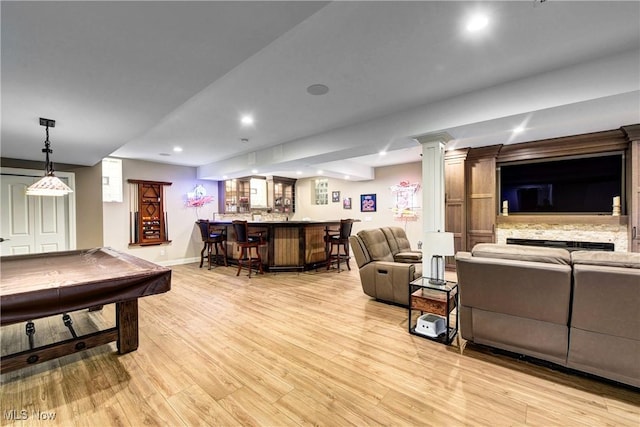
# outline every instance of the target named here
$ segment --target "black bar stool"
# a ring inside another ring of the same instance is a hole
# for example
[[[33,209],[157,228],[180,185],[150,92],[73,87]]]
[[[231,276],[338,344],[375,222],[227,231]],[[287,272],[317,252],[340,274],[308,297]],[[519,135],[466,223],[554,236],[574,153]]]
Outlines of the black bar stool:
[[[351,234],[353,223],[353,219],[342,219],[338,230],[328,228],[330,227],[325,228],[325,237],[324,237],[327,262],[327,270],[329,270],[332,264],[336,261],[338,272],[340,271],[340,259],[345,260],[348,270],[351,270],[349,263],[350,256],[349,243],[349,237]]]
[[[228,266],[226,245],[227,247],[227,231],[225,226],[215,226],[209,223],[209,235],[215,249],[215,255],[212,253],[209,254],[209,269],[211,266],[211,258],[215,256],[215,264],[220,265]]]
[[[227,240],[226,227],[222,226],[217,226],[210,224],[208,220],[198,220],[196,223],[199,227],[204,245],[201,254],[201,258],[199,267],[202,268],[205,250],[207,251],[208,267],[210,271],[212,262],[212,256],[215,256],[216,264],[219,264],[220,257],[222,257],[222,261],[225,266],[228,266],[227,258],[226,243]],[[215,255],[212,254],[212,244],[215,249]]]
[[[244,264],[249,270],[249,277],[251,277],[252,267],[253,262],[257,263],[256,267],[258,270],[259,274],[264,274],[261,255],[260,254],[260,247],[266,245],[262,232],[256,232],[250,235],[247,221],[234,220],[232,222],[236,236],[236,241],[241,251],[238,261],[238,270],[236,276],[238,276]],[[255,250],[255,256],[251,254],[252,249]]]

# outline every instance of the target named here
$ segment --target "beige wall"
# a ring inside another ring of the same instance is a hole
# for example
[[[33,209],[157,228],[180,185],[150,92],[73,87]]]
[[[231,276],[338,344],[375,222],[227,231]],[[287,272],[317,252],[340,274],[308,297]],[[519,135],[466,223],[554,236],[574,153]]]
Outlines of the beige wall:
[[[75,173],[76,223],[76,249],[84,249],[103,246],[103,226],[102,195],[101,162],[94,166],[83,166],[55,163],[56,171]],[[44,170],[44,162],[2,158],[0,164],[3,167],[26,169]]]
[[[414,221],[401,221],[395,218],[392,209],[394,205],[393,195],[390,187],[397,185],[402,181],[422,183],[422,162],[415,162],[406,164],[375,168],[375,179],[370,181],[352,181],[329,178],[329,205],[311,205],[311,191],[315,178],[305,179],[299,179],[296,184],[296,213],[292,219],[300,220],[306,217],[316,220],[331,220],[349,218],[358,219],[362,222],[354,223],[353,233],[363,229],[367,229],[385,226],[399,226],[404,228],[413,248],[417,250],[417,242],[422,240],[422,210],[418,209],[418,218]],[[373,213],[360,212],[360,194],[376,194],[377,204],[377,211]],[[331,191],[340,191],[341,203],[331,203]],[[352,210],[343,209],[342,200],[349,196],[352,200]],[[422,207],[422,190],[420,189],[415,197],[417,206]]]
[[[103,241],[103,220],[102,197],[102,168],[101,163],[91,167],[80,167],[68,170],[75,173],[76,211],[76,249],[85,249],[104,246]]]
[[[161,164],[143,161],[123,159],[124,201],[120,203],[102,203],[101,164],[92,167],[68,166],[55,168],[76,173],[76,245],[78,249],[106,246],[161,264],[167,265],[198,261],[203,244],[194,223],[199,218],[212,218],[218,211],[218,181],[196,180],[196,168]],[[329,178],[329,198],[332,191],[340,191],[341,203],[332,203],[330,197],[328,205],[311,205],[311,191],[312,179],[299,179],[296,185],[296,214],[290,218],[296,220],[304,218],[333,220],[344,218],[353,218],[362,221],[354,224],[353,233],[365,229],[391,225],[404,227],[413,247],[417,249],[417,242],[422,239],[422,221],[420,209],[417,221],[399,221],[392,216],[393,199],[390,187],[402,181],[421,182],[421,162],[376,168],[374,180],[357,182]],[[172,242],[165,245],[138,247],[129,247],[129,186],[126,179],[132,179],[173,182],[166,190],[165,207],[168,215],[169,237]],[[214,197],[214,202],[197,209],[185,206],[186,194],[198,184],[202,184],[210,195]],[[360,213],[360,194],[377,194],[377,211],[373,213]],[[1,166],[37,169],[42,168],[41,162],[13,161],[9,159],[2,159]],[[352,210],[343,209],[342,199],[352,197]],[[418,207],[422,202],[421,190],[416,197]]]
[[[218,198],[217,181],[196,180],[196,168],[155,163],[137,160],[123,159],[123,203],[108,202],[103,204],[104,245],[159,264],[168,265],[195,261],[199,259],[202,246],[200,234],[195,225],[197,218],[212,218],[217,209]],[[154,246],[129,246],[129,195],[130,197],[128,179],[172,182],[171,186],[166,187],[165,208],[168,218],[168,232],[171,243]],[[192,191],[197,184],[202,184],[209,195],[214,197],[214,201],[198,209],[186,206],[186,193]]]

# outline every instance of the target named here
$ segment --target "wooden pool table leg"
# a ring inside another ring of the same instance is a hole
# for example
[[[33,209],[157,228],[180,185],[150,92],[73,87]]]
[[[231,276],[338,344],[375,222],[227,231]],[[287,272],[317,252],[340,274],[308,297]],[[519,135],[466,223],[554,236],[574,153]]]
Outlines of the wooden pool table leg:
[[[117,348],[119,353],[122,354],[134,351],[138,348],[139,341],[138,336],[138,300],[136,299],[116,303],[116,325],[118,332]]]

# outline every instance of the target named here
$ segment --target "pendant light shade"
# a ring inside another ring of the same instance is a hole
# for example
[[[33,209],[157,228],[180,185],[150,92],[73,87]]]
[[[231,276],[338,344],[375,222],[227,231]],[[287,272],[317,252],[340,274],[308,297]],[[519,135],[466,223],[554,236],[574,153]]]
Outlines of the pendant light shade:
[[[53,152],[50,147],[49,134],[49,127],[55,127],[55,120],[40,118],[40,125],[46,127],[46,131],[45,148],[41,151],[45,153],[46,160],[45,163],[45,176],[29,187],[26,192],[27,195],[38,196],[63,196],[74,191],[58,178],[54,175],[53,162],[50,161],[49,154]]]
[[[54,175],[46,175],[27,189],[26,194],[36,196],[63,196],[74,191]]]

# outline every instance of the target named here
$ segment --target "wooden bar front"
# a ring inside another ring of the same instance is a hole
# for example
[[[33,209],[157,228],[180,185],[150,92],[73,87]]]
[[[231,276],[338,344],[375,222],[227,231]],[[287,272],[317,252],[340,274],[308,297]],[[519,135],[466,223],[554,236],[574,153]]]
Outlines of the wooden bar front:
[[[267,241],[266,247],[262,249],[261,255],[266,269],[271,272],[281,270],[285,271],[308,270],[326,265],[327,260],[324,239],[326,228],[339,229],[340,220],[333,221],[271,221],[249,222],[250,231],[262,231]],[[209,224],[227,227],[227,255],[232,262],[237,259],[239,252],[235,243],[236,239],[231,221],[213,221]]]

